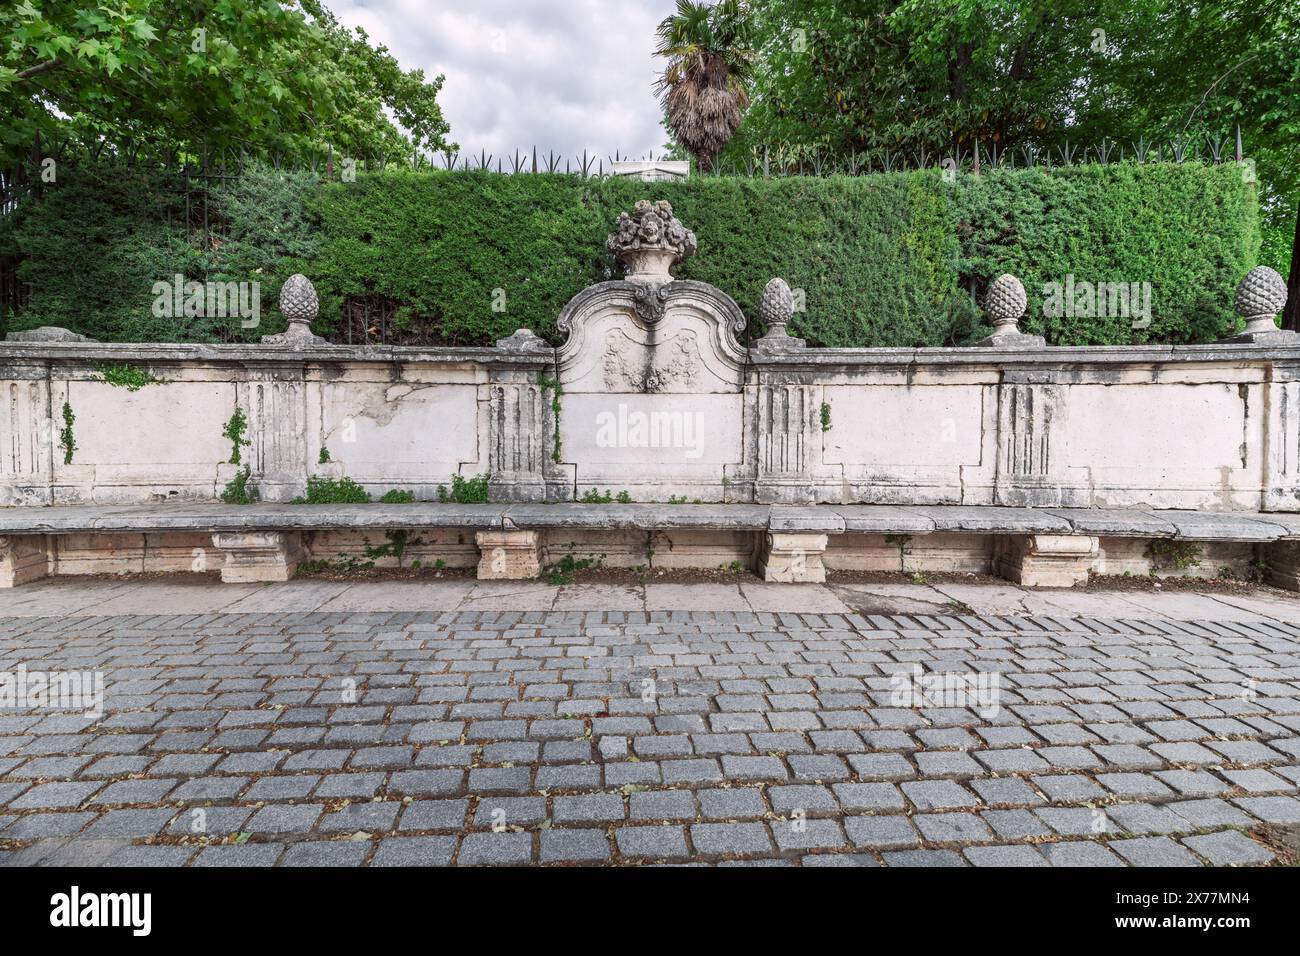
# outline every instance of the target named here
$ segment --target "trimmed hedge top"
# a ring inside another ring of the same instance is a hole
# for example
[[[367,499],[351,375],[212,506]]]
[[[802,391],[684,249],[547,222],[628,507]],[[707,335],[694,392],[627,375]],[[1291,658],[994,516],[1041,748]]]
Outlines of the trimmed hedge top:
[[[586,285],[620,275],[603,243],[618,215],[640,198],[666,199],[699,240],[699,252],[676,269],[679,276],[709,282],[735,297],[750,320],[748,335],[762,335],[757,306],[767,280],[780,275],[805,296],[806,310],[795,314],[791,333],[823,346],[926,346],[964,344],[985,333],[973,300],[1003,271],[1020,276],[1030,297],[1024,330],[1044,334],[1053,345],[1211,342],[1236,327],[1232,304],[1236,284],[1257,259],[1260,241],[1256,194],[1237,167],[1188,163],[992,170],[947,182],[937,170],[851,177],[754,179],[709,177],[668,184],[555,175],[428,171],[362,174],[352,183],[315,183],[303,175],[257,170],[211,194],[209,213],[229,238],[199,249],[171,195],[147,181],[89,171],[68,173],[41,201],[26,204],[9,224],[8,245],[22,256],[19,276],[33,287],[30,305],[8,321],[9,329],[59,324],[102,340],[256,338],[281,326],[273,301],[282,279],[299,270],[312,278],[322,299],[317,331],[343,342],[350,322],[357,342],[381,314],[389,342],[485,345],[525,326],[556,342],[554,324],[563,305]],[[179,272],[191,279],[260,280],[265,318],[260,328],[215,330],[211,321],[158,320],[150,315],[152,284]],[[1143,282],[1150,286],[1150,318],[1093,314],[1108,307],[1098,282],[1132,286],[1139,310]]]

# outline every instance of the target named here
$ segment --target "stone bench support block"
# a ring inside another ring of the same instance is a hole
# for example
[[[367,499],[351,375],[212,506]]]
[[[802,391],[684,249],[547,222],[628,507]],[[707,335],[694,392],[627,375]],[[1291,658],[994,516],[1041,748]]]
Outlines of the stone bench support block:
[[[241,533],[215,533],[212,538],[214,547],[223,553],[225,559],[221,569],[222,583],[246,583],[285,582],[293,577],[303,556],[300,534],[291,532],[245,532]]]
[[[0,588],[12,588],[46,576],[49,571],[49,555],[46,536],[42,535],[0,535]]]
[[[772,533],[766,535],[758,572],[768,582],[823,583],[826,579],[823,557],[827,548],[828,536],[824,534]]]
[[[1086,582],[1099,553],[1098,537],[1085,535],[1014,535],[997,538],[992,568],[996,574],[1027,587],[1069,587]]]
[[[1269,584],[1291,591],[1300,591],[1300,541],[1287,540],[1275,542],[1266,546],[1265,556],[1266,576]]]
[[[538,578],[541,572],[541,541],[539,533],[535,531],[514,530],[510,531],[482,531],[475,534],[480,553],[477,576],[481,580],[513,580]]]

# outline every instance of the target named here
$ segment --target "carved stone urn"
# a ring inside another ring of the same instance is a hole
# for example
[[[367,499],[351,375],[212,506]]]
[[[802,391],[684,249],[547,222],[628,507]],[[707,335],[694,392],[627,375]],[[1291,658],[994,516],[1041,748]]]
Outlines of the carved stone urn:
[[[621,213],[617,223],[617,231],[608,236],[607,247],[624,267],[626,280],[656,285],[672,281],[671,266],[697,251],[696,236],[674,217],[671,205],[666,201],[651,202],[646,199],[637,202],[632,213]]]

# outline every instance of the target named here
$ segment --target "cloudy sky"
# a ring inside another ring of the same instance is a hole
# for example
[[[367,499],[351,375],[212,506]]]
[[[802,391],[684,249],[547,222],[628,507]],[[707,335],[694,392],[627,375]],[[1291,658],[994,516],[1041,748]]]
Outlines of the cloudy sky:
[[[586,150],[603,158],[617,150],[641,159],[649,152],[661,153],[666,140],[652,87],[656,73],[653,29],[674,7],[674,0],[326,0],[326,4],[347,26],[363,27],[374,41],[387,46],[405,69],[423,68],[429,77],[441,73],[447,78],[439,99],[453,138],[464,151],[477,156],[480,148],[502,157],[534,146],[573,157]]]

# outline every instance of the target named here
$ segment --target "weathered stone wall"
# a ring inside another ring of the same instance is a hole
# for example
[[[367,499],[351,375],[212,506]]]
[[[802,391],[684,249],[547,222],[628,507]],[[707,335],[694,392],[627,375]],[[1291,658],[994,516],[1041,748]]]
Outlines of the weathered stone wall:
[[[734,340],[743,320],[731,301],[711,287],[678,281],[658,290],[648,313],[631,282],[611,282],[585,292],[565,314],[569,340],[563,347],[428,350],[245,346],[112,346],[89,343],[0,344],[0,503],[7,505],[213,500],[244,466],[264,500],[287,500],[303,493],[308,475],[350,476],[377,496],[395,487],[429,500],[454,475],[490,474],[494,501],[565,500],[596,490],[643,500],[951,504],[1107,508],[1154,507],[1213,511],[1300,510],[1300,348],[1244,344],[1190,347],[889,350],[743,349]],[[161,381],[132,391],[103,381],[102,368],[123,363],[145,370]],[[238,464],[231,463],[233,443],[223,433],[238,408],[247,424]],[[73,413],[71,462],[66,462],[64,404]]]

